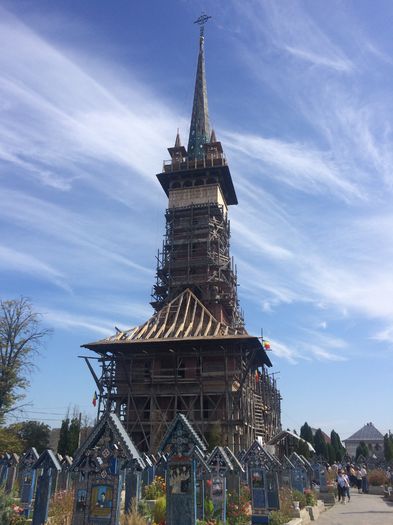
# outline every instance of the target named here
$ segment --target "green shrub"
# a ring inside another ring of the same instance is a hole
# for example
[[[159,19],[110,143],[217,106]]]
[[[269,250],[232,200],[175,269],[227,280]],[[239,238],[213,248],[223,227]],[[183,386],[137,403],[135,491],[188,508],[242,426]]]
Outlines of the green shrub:
[[[294,490],[292,494],[292,501],[298,501],[300,509],[303,509],[307,504],[306,497],[302,492],[295,490]]]
[[[269,515],[269,525],[283,525],[287,523],[288,521],[288,516],[283,513],[280,511],[272,511]]]
[[[312,506],[316,505],[317,501],[317,498],[313,490],[307,490],[306,492],[305,490],[306,504],[308,506]]]
[[[159,498],[156,501],[153,511],[153,518],[154,522],[159,524],[166,521],[166,500],[165,496],[163,496]]]
[[[160,497],[165,495],[166,489],[165,481],[163,477],[156,476],[151,484],[144,487],[144,495],[145,499],[152,500],[154,500]]]

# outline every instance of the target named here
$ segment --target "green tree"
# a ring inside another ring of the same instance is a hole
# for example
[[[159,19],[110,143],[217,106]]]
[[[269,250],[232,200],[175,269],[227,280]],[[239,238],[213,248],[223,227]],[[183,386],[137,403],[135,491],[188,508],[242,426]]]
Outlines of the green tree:
[[[336,452],[332,444],[328,443],[326,446],[327,452],[327,458],[326,458],[329,464],[332,465],[335,461],[339,461],[336,456]]]
[[[307,441],[312,445],[314,445],[314,439],[311,427],[309,426],[307,422],[305,422],[303,426],[300,429],[300,437]]]
[[[67,416],[66,418],[62,420],[62,422],[60,430],[57,452],[63,456],[68,454],[68,445],[69,423],[69,419]]]
[[[326,442],[321,429],[320,428],[315,432],[314,439],[314,446],[316,454],[322,456],[322,457],[327,459],[327,449]]]
[[[41,316],[33,310],[33,306],[28,299],[22,297],[15,300],[0,300],[0,425],[4,423],[5,416],[12,411],[21,407],[17,404],[25,396],[24,391],[29,385],[28,375],[34,367],[33,360],[42,346],[45,338],[51,331],[41,327]]]
[[[364,456],[362,457],[367,458],[369,453],[367,445],[363,442],[360,442],[359,446],[356,449],[356,461],[359,457],[360,456]]]
[[[40,453],[44,450],[49,447],[50,437],[50,427],[42,422],[32,421],[24,421],[26,422],[17,423],[9,426],[8,429],[16,435],[24,444],[25,450],[34,447],[36,448],[38,453]]]
[[[341,442],[341,440],[339,434],[333,430],[331,432],[331,444],[334,450],[335,454],[335,461],[341,462],[345,454],[345,449]]]
[[[78,417],[73,417],[70,422],[68,436],[68,442],[67,453],[69,456],[73,456],[75,451],[77,450],[79,445],[80,427],[80,421]]]
[[[12,452],[17,454],[21,454],[25,449],[25,445],[24,443],[17,434],[8,428],[0,428],[0,455],[6,452]]]
[[[384,439],[384,455],[385,459],[388,463],[393,461],[393,436],[390,434],[385,434]]]
[[[72,416],[70,416],[70,407],[68,408],[66,416],[62,421],[57,449],[58,453],[64,456],[65,455],[73,456],[78,447],[80,442],[86,437],[86,431],[88,430],[89,422],[89,417],[85,414],[80,413],[78,407],[75,405],[72,411]]]

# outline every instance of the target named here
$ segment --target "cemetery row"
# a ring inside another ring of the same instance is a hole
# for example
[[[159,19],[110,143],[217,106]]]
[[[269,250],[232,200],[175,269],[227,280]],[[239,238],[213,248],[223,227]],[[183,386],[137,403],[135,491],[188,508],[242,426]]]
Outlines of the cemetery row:
[[[311,463],[294,451],[290,456],[279,459],[256,441],[249,449],[236,455],[227,447],[217,447],[209,454],[204,443],[183,414],[177,414],[162,441],[157,457],[141,454],[133,444],[118,417],[108,412],[96,425],[87,439],[77,451],[73,459],[62,457],[47,449],[39,456],[33,447],[19,458],[14,454],[5,454],[0,461],[0,483],[9,494],[17,485],[19,493],[19,505],[25,518],[32,518],[32,525],[42,525],[47,522],[49,503],[55,493],[73,490],[73,506],[69,524],[74,525],[118,525],[122,515],[131,511],[134,502],[142,500],[142,487],[151,488],[144,494],[154,500],[164,489],[165,493],[161,523],[168,525],[193,525],[207,522],[214,517],[213,523],[267,523],[285,504],[284,495],[296,491],[300,498],[317,484],[321,494],[328,491],[328,474],[323,462]],[[243,514],[244,521],[232,521],[235,514]]]

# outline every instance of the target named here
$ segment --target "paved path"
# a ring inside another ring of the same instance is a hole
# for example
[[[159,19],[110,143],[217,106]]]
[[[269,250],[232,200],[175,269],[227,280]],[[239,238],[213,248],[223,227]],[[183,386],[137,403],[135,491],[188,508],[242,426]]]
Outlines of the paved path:
[[[318,525],[393,525],[393,502],[388,502],[381,496],[366,494],[365,495],[352,492],[350,502],[344,505],[341,503],[337,503],[329,510],[320,515],[319,519],[315,523]]]

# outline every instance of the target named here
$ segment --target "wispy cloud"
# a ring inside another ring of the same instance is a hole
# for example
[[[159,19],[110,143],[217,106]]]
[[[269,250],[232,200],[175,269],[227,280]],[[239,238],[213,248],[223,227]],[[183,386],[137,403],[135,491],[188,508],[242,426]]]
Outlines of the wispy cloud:
[[[339,167],[330,153],[316,150],[312,144],[290,143],[275,139],[271,139],[253,135],[224,132],[225,142],[229,148],[237,154],[254,161],[258,167],[258,172],[263,172],[264,177],[269,176],[299,190],[313,194],[322,194],[327,190],[341,199],[364,198],[361,189],[355,184],[344,178]]]
[[[184,123],[184,117],[174,114],[146,87],[129,78],[127,84],[122,85],[120,78],[111,79],[104,75],[105,66],[95,61],[93,71],[78,63],[74,55],[71,61],[66,51],[54,46],[36,34],[1,8],[0,37],[0,47],[3,51],[0,55],[0,96],[5,102],[0,107],[0,159],[18,165],[38,181],[57,189],[68,190],[73,186],[73,181],[81,179],[113,198],[127,203],[123,192],[129,192],[130,182],[124,175],[124,168],[132,170],[130,174],[134,182],[141,176],[145,182],[134,189],[140,195],[142,191],[148,200],[160,194],[152,176],[161,164],[163,143],[171,144],[176,128]],[[113,164],[122,168],[122,176],[113,168]],[[106,164],[112,164],[112,172],[105,171]],[[29,126],[25,126],[25,115],[29,115]],[[95,177],[89,175],[94,165]],[[115,81],[118,86],[106,84]],[[17,40],[18,46],[9,45]],[[116,97],[115,92],[123,94]]]
[[[37,279],[41,281],[47,281],[67,291],[71,291],[67,283],[64,275],[51,266],[31,255],[16,250],[0,244],[0,266],[3,272],[13,272],[26,273],[32,275]]]

